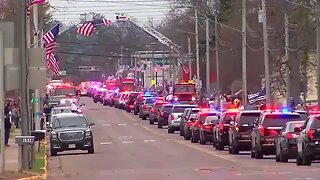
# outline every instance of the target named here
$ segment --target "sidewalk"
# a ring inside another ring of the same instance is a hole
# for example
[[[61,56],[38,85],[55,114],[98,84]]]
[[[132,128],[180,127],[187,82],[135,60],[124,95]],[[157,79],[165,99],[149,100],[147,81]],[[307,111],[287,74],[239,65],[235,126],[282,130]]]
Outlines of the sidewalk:
[[[21,135],[21,129],[15,129],[13,133],[10,134],[9,143],[10,146],[6,147],[5,148],[5,170],[8,171],[17,171],[18,169],[18,148],[19,148],[17,144],[15,142],[15,137]]]

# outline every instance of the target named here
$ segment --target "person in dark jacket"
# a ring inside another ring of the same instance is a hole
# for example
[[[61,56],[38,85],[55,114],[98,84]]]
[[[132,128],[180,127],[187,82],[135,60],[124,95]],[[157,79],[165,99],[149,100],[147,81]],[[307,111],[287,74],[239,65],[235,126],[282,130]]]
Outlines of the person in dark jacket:
[[[9,103],[5,106],[5,146],[9,146],[8,141],[9,139],[11,126],[12,126],[10,118],[11,114],[11,107]]]

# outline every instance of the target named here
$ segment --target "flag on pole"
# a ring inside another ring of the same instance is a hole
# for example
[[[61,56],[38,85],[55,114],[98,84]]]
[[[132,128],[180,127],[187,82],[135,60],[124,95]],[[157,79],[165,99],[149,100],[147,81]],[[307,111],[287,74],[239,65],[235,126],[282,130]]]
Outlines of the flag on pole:
[[[103,18],[102,17],[102,21],[105,26],[110,26],[112,24],[111,20]]]
[[[52,67],[53,71],[55,74],[55,75],[59,75],[59,69],[60,69],[58,60],[57,59],[54,54],[51,54],[47,60],[50,67]]]
[[[90,36],[93,32],[95,28],[94,29],[94,24],[91,22],[87,22],[83,24],[78,28],[77,33],[81,34],[85,36]]]
[[[40,4],[44,4],[46,0],[30,0],[32,1],[29,0],[29,2],[27,6],[27,16],[30,16],[31,14],[31,10],[33,5]]]
[[[46,55],[49,55],[54,53],[54,50],[55,42],[48,44],[46,44]]]
[[[188,74],[190,72],[188,67],[187,67],[181,62],[179,62],[179,63],[183,70],[185,74]]]
[[[58,36],[59,32],[60,25],[58,22],[52,29],[43,36],[43,39],[46,44],[50,44],[56,41],[56,37]]]

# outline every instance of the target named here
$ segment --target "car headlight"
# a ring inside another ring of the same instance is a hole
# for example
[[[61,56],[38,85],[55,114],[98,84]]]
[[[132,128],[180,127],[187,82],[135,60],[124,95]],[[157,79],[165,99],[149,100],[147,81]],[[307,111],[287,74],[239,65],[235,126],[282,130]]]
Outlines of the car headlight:
[[[91,130],[89,129],[85,131],[85,137],[91,137]]]
[[[65,104],[66,102],[66,100],[62,99],[64,100],[60,100],[61,105],[62,104]]]
[[[192,101],[195,101],[197,99],[194,97],[192,97]]]
[[[57,139],[57,133],[55,132],[51,132],[51,138],[53,139]]]

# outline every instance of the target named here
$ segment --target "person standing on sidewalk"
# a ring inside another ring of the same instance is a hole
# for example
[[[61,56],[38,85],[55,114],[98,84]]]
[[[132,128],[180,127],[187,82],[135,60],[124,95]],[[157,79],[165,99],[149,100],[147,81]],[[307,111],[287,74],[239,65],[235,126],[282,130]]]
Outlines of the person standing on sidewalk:
[[[10,118],[11,114],[11,107],[9,103],[5,106],[5,146],[11,146],[8,143],[9,138],[10,134],[10,132],[12,124],[10,119],[12,118]]]

